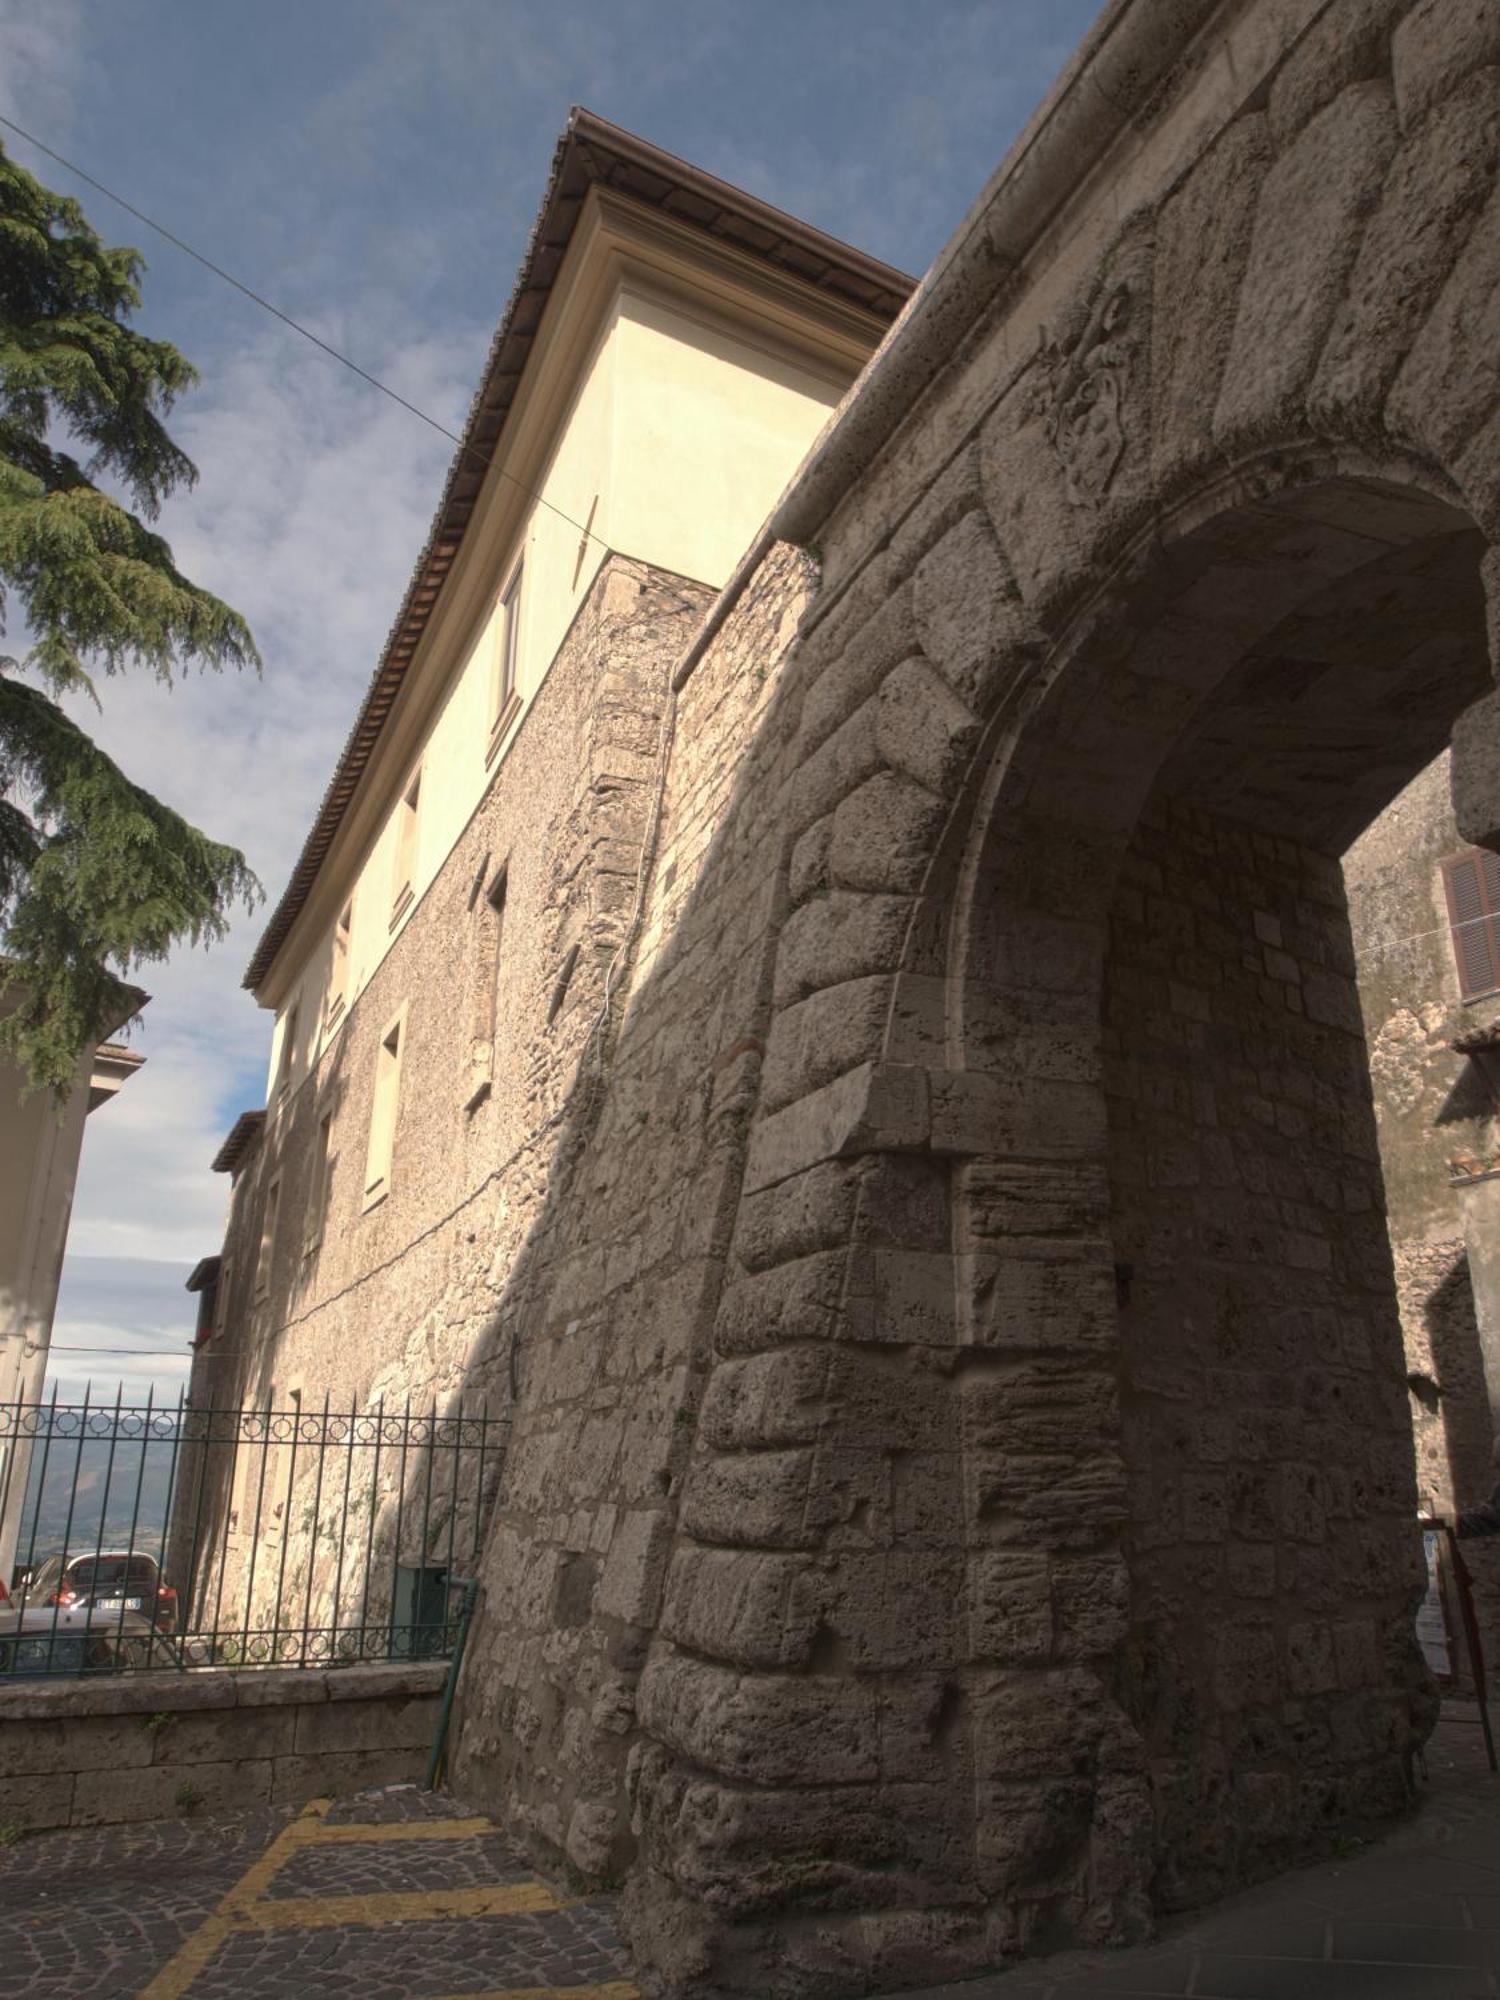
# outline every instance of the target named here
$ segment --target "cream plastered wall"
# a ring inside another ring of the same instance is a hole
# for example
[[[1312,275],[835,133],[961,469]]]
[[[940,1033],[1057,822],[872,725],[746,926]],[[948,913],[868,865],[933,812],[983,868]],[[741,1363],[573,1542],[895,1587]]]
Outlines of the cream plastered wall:
[[[343,871],[354,908],[344,998],[351,1005],[454,846],[515,734],[609,548],[717,588],[723,584],[855,372],[776,337],[644,285],[620,284],[607,308],[534,500],[516,533],[489,549],[481,615],[392,794],[392,806],[354,871]],[[294,968],[279,1004],[268,1073],[268,1100],[283,1076],[282,1051],[295,1010],[296,1032],[286,1087],[293,1089],[312,1070],[326,1041],[325,1006],[334,954],[331,919]],[[504,622],[498,602],[523,560],[516,667],[519,708],[499,741],[492,736]],[[419,768],[421,785],[410,904],[393,924],[401,798]]]

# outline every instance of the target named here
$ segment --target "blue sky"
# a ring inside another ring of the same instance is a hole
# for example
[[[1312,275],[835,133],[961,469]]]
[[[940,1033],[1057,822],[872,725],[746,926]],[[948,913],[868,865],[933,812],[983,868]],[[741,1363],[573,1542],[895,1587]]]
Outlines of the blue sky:
[[[577,102],[915,274],[931,262],[1089,24],[1095,0],[765,0],[759,5],[661,0],[257,0],[255,7],[133,0],[0,0],[0,109],[287,309],[451,429],[460,425],[541,197],[556,136]],[[198,489],[172,503],[163,524],[185,569],[248,615],[267,663],[261,679],[189,679],[168,693],[137,677],[108,684],[96,731],[129,771],[219,837],[243,846],[274,901],[316,806],[419,551],[451,449],[447,443],[7,133],[14,155],[51,184],[81,195],[96,228],[147,253],[145,327],[181,345],[204,376],[173,424],[201,471]],[[153,1000],[134,1038],[148,1064],[89,1124],[55,1336],[55,1379],[176,1383],[192,1317],[182,1280],[219,1242],[226,1189],[207,1163],[237,1111],[262,1100],[269,1023],[238,986],[260,919],[250,917],[223,946],[147,970]],[[85,1346],[130,1346],[136,1359],[68,1351]]]

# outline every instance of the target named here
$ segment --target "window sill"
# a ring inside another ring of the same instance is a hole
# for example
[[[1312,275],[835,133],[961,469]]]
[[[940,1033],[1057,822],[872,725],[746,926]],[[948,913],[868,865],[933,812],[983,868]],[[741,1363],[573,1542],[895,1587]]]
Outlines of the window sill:
[[[522,706],[519,695],[513,693],[492,724],[485,759],[486,767],[493,764]]]
[[[411,885],[408,883],[398,892],[389,921],[389,930],[394,931],[400,923],[411,907],[414,899]]]
[[[492,1083],[488,1078],[476,1085],[462,1106],[465,1114],[471,1116],[489,1099],[492,1091]]]
[[[386,1200],[390,1190],[389,1181],[383,1181],[367,1189],[362,1200],[361,1213],[367,1213]]]

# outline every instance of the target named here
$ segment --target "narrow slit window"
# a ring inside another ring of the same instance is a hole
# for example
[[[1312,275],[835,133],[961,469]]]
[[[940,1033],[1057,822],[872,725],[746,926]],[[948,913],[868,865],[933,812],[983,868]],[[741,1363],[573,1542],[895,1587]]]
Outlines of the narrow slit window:
[[[336,921],[333,934],[328,987],[325,1002],[325,1030],[332,1030],[344,1014],[347,1005],[352,931],[352,899],[345,903]]]
[[[415,870],[422,777],[420,769],[411,779],[402,797],[398,810],[392,924],[400,917],[412,901]]]
[[[329,1203],[335,1160],[331,1147],[332,1112],[323,1115],[319,1122],[314,1157],[314,1165],[307,1210],[307,1225],[304,1248],[310,1251],[318,1246],[322,1240]]]
[[[294,1069],[296,1046],[300,1023],[300,1006],[294,1003],[284,1018],[281,1041],[278,1053],[274,1096],[278,1100],[284,1097],[291,1085]]]
[[[499,626],[497,641],[493,731],[497,735],[507,726],[517,702],[517,672],[521,605],[524,564],[519,562],[499,600]]]
[[[269,1289],[274,1253],[281,1185],[278,1178],[271,1181],[266,1195],[262,1219],[262,1228],[256,1269],[255,1294],[258,1299],[264,1296]]]
[[[493,988],[492,1017],[494,1030],[497,1036],[501,1027],[507,885],[507,874],[503,866],[495,875],[486,893],[487,902],[492,915],[493,933],[491,959]]]
[[[1476,848],[1443,864],[1454,958],[1459,980],[1461,998],[1466,1001],[1500,991],[1500,855]]]
[[[371,1206],[388,1192],[392,1173],[404,1031],[404,1015],[398,1017],[386,1031],[377,1050],[375,1079],[365,1181],[365,1205]]]
[[[548,1026],[555,1022],[565,1006],[579,955],[579,946],[575,943],[567,952],[555,983],[548,1010]]]

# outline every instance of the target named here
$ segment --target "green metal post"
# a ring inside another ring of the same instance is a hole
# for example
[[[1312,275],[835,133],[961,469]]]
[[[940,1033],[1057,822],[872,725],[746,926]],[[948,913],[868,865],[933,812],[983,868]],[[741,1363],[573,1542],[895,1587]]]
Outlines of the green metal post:
[[[455,1578],[449,1580],[462,1589],[458,1628],[448,1675],[445,1684],[436,1733],[425,1779],[425,1789],[432,1792],[436,1787],[443,1764],[446,1739],[458,1678],[464,1654],[471,1617],[476,1604],[479,1585],[477,1579]]]

